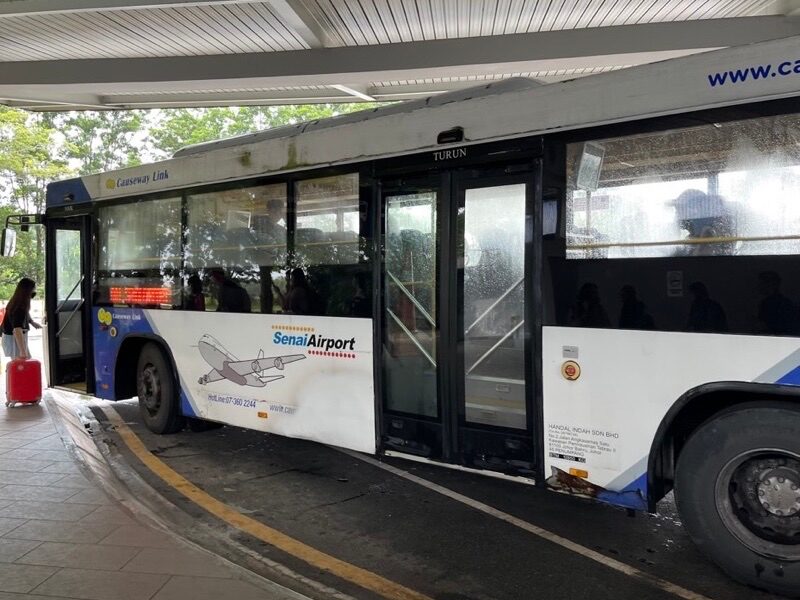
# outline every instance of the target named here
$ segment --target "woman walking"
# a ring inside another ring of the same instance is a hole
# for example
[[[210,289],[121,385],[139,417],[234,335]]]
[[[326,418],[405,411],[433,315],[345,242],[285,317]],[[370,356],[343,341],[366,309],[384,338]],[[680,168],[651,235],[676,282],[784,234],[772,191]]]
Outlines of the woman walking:
[[[22,358],[27,359],[31,357],[27,341],[27,333],[32,321],[29,315],[32,298],[36,295],[34,281],[28,278],[23,278],[18,283],[15,291],[7,305],[2,323],[2,344],[5,355],[10,358]]]

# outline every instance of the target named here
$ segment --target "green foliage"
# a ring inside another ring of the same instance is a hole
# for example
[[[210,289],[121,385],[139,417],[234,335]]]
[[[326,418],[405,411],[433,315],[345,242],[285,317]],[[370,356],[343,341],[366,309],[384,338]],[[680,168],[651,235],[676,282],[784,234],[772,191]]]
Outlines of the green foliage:
[[[0,105],[0,228],[4,225],[6,216],[21,213],[43,213],[45,205],[46,184],[72,176],[103,172],[171,156],[177,150],[185,146],[276,127],[321,119],[355,111],[373,108],[373,104],[354,103],[256,107],[231,107],[142,111],[96,111],[57,113],[29,113]],[[33,278],[42,287],[44,283],[44,236],[42,227],[32,227],[30,232],[18,234],[17,256],[10,258],[0,258],[0,298],[8,298],[18,280],[24,276]],[[78,247],[72,256],[62,256],[65,265],[78,257]]]
[[[62,178],[69,173],[66,162],[58,157],[55,128],[42,116],[0,106],[0,221],[0,226],[4,226],[6,215],[23,213],[40,213],[44,212],[46,183]],[[44,279],[44,235],[41,227],[32,227],[30,232],[18,234],[17,256],[0,260],[0,297],[7,297],[18,279],[27,275],[43,285]]]
[[[259,107],[232,107],[201,109],[180,109],[159,111],[159,115],[149,131],[151,142],[156,154],[163,158],[168,157],[181,148],[191,145],[276,127],[321,119],[341,114],[372,108],[373,104],[335,104],[299,105]]]
[[[141,156],[145,147],[144,134],[146,129],[148,113],[141,111],[87,111],[85,112],[53,113],[48,117],[52,124],[63,136],[60,153],[63,158],[76,167],[77,173],[81,175],[107,171],[123,167],[141,164]]]

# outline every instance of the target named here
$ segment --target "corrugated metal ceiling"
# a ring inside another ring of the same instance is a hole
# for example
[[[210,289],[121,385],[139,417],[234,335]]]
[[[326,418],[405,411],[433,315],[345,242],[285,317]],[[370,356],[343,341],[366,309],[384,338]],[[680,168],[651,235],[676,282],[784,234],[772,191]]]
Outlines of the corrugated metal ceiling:
[[[314,0],[308,3],[317,18],[342,45],[362,45],[560,30],[682,20],[738,17],[756,14],[770,4],[770,0],[544,0],[535,1],[515,0]]]
[[[792,14],[789,0],[146,0],[125,2],[118,0],[19,0],[0,2],[0,103],[36,109],[231,105],[410,99],[510,77],[529,77],[548,83],[716,48],[800,34],[800,7]],[[514,33],[527,38],[507,38]]]
[[[306,0],[305,5],[334,45],[354,46],[558,30],[670,21],[736,17],[757,14],[770,4],[770,0],[398,0]],[[61,13],[14,16],[0,19],[0,61],[29,61],[65,59],[188,56],[300,50],[308,47],[308,43],[278,16],[269,2],[244,2],[236,4]]]

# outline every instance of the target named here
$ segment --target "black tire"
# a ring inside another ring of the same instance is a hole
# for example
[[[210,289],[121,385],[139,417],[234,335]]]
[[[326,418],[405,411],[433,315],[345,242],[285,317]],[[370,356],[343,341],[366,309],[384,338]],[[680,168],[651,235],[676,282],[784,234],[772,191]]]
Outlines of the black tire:
[[[193,432],[198,433],[218,429],[225,425],[222,423],[211,421],[194,417],[187,417],[186,419],[189,430]]]
[[[788,404],[766,404],[758,406],[752,405],[723,413],[701,426],[687,441],[678,459],[675,485],[678,510],[689,535],[700,550],[732,577],[745,584],[790,597],[800,597],[800,410]]]
[[[144,422],[150,431],[159,434],[174,433],[183,429],[185,422],[180,410],[180,405],[175,382],[175,377],[170,363],[159,346],[153,343],[147,343],[143,347],[138,359],[137,372],[137,390],[140,414]]]

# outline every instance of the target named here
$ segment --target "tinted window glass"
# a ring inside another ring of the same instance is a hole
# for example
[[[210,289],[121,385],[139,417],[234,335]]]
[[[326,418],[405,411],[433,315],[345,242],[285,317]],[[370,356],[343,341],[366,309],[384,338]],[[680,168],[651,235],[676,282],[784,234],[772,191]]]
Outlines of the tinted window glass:
[[[545,271],[552,284],[552,295],[545,285],[546,323],[584,327],[763,335],[800,335],[800,283],[796,277],[800,259],[800,116],[781,115],[567,145],[565,168],[566,198],[566,239],[546,245]]]
[[[280,285],[284,280],[282,273],[287,253],[287,217],[286,184],[280,184],[229,189],[190,195],[187,200],[187,224],[185,254],[186,295],[184,308],[196,310],[216,310],[226,312],[272,312],[276,308],[273,281]]]
[[[371,275],[367,260],[368,223],[367,204],[360,202],[359,177],[357,173],[305,180],[296,183],[296,224],[294,240],[293,272],[287,273],[288,290],[283,299],[283,311],[288,313],[339,316],[370,317],[372,292]]]
[[[102,207],[98,210],[99,228],[98,268],[99,274],[98,301],[122,304],[174,306],[180,304],[180,287],[177,276],[181,261],[181,198],[169,198],[157,200]]]
[[[567,163],[567,232],[568,258],[632,258],[666,256],[706,256],[796,254],[800,252],[800,204],[796,201],[800,188],[800,116],[784,115],[618,138],[569,145]]]

